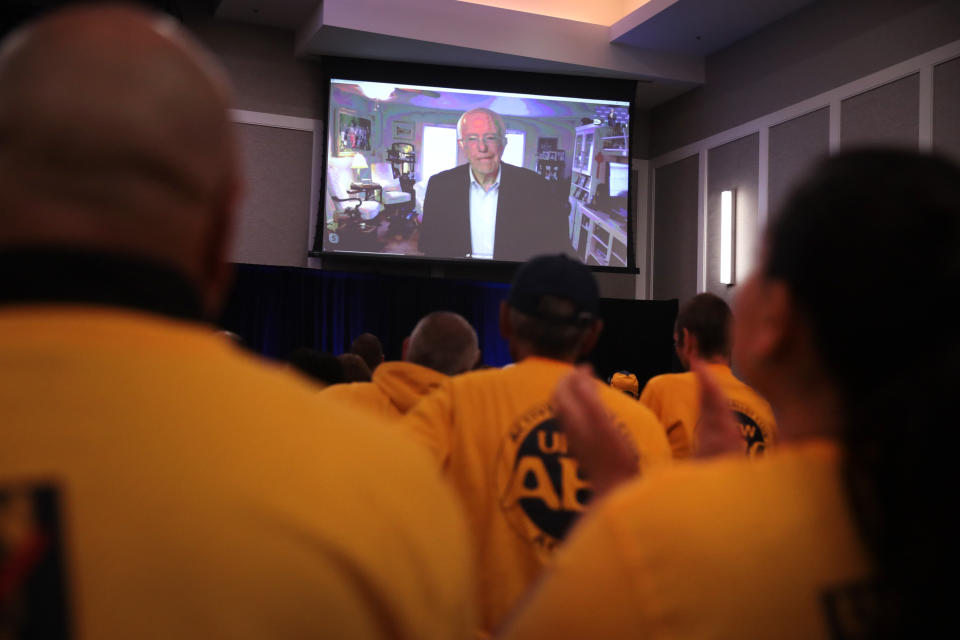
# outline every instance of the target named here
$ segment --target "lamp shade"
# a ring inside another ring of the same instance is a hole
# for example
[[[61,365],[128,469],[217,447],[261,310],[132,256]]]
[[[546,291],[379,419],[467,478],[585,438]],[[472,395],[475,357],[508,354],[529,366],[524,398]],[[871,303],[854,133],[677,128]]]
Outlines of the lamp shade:
[[[351,166],[352,169],[364,169],[368,168],[368,164],[365,158],[362,154],[354,154],[353,159]]]

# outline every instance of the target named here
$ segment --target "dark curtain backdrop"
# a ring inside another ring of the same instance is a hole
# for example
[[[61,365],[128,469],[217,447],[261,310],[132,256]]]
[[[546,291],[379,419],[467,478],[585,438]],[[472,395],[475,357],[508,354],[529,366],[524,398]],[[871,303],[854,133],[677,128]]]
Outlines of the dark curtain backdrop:
[[[281,359],[301,345],[337,354],[347,351],[352,340],[362,332],[370,332],[381,338],[387,359],[400,359],[401,343],[422,316],[437,309],[458,312],[475,326],[486,365],[501,366],[511,361],[507,347],[498,330],[499,303],[506,297],[508,285],[503,283],[414,277],[406,277],[254,265],[237,265],[234,286],[221,320],[222,327],[240,335],[249,348],[270,358]],[[643,301],[603,299],[600,305],[606,328],[590,360],[603,378],[620,369],[635,371],[642,384],[653,375],[673,370],[676,365],[672,342],[672,328],[678,307],[677,301]]]

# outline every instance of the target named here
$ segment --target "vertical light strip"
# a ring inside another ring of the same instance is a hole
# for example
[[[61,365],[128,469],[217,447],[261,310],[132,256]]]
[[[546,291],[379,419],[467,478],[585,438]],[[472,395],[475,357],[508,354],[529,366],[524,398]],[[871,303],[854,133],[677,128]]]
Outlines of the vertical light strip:
[[[919,150],[925,152],[933,151],[933,132],[934,76],[934,65],[921,67],[919,74]]]
[[[708,150],[701,150],[698,155],[699,160],[698,177],[698,216],[697,237],[698,241],[697,264],[697,293],[707,292],[707,271],[708,237],[706,232],[707,222],[708,183],[707,179],[708,169]]]
[[[720,280],[721,284],[728,285],[734,284],[734,231],[733,208],[734,192],[730,190],[721,191],[721,224]]]
[[[832,154],[839,152],[841,140],[841,117],[842,101],[838,98],[830,101],[829,106],[828,119],[828,138],[829,152]]]

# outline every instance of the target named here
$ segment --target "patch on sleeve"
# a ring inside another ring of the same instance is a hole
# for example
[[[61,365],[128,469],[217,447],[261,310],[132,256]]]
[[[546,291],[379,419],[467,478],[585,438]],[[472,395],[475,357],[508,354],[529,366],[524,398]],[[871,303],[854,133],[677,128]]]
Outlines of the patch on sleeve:
[[[70,638],[65,566],[62,542],[62,523],[59,491],[49,485],[24,485],[0,485],[0,638],[22,640],[37,638],[61,640]]]

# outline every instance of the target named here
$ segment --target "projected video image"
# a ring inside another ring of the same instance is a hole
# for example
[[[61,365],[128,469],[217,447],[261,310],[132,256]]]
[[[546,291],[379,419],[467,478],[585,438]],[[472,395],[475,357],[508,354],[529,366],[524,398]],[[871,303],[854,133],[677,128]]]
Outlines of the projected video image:
[[[321,232],[323,252],[397,255],[435,259],[523,261],[537,254],[563,252],[592,264],[627,267],[629,176],[629,103],[489,92],[335,79],[331,81],[325,192]]]

